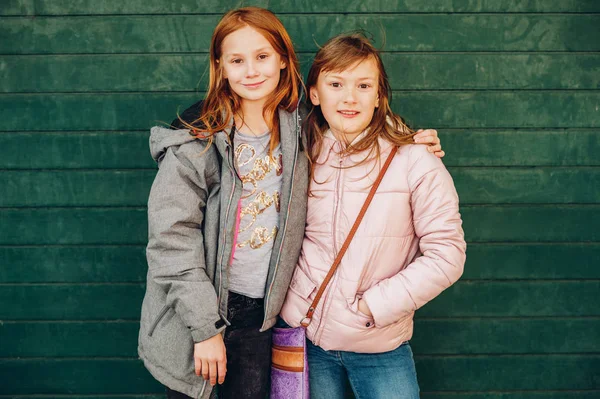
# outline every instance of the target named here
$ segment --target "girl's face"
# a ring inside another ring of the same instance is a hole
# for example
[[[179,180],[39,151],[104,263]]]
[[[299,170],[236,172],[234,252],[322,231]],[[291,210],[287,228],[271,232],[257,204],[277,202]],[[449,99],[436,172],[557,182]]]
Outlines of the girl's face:
[[[269,96],[275,91],[279,82],[281,70],[287,65],[281,60],[281,56],[277,53],[269,42],[261,33],[249,26],[245,26],[226,36],[222,43],[221,49],[222,55],[219,61],[223,69],[223,77],[227,79],[232,90],[241,97],[242,102],[255,102],[264,103]]]
[[[368,58],[355,64],[351,67],[341,72],[320,72],[316,85],[310,88],[310,96],[312,104],[321,107],[322,113],[334,135],[339,139],[345,139],[350,142],[368,127],[374,114],[375,108],[379,106],[378,85],[379,72],[375,60]]]

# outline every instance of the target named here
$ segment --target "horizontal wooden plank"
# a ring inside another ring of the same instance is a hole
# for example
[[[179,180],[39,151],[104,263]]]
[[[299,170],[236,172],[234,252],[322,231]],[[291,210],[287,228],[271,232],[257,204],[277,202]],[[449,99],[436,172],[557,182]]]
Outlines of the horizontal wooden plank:
[[[79,247],[81,246],[0,247],[0,266],[0,283],[102,283],[145,282],[147,269],[144,245],[126,246]],[[525,280],[548,279],[600,279],[600,244],[487,244],[469,243],[463,280],[505,280],[516,279]]]
[[[203,54],[175,55],[157,54],[133,55],[5,56],[0,61],[0,91],[5,93],[126,91],[193,91],[206,88],[208,83],[207,56]],[[600,86],[600,54],[508,54],[504,53],[464,54],[412,54],[384,53],[383,58],[393,90],[446,89],[596,89]],[[312,54],[302,54],[300,60],[305,77],[312,62]]]
[[[504,13],[515,12],[557,13],[562,12],[600,12],[600,6],[593,0],[524,0],[498,3],[492,0],[479,0],[464,2],[458,2],[450,0],[437,0],[425,2],[418,2],[406,0],[386,1],[368,0],[370,1],[348,0],[343,3],[333,2],[316,2],[309,0],[296,0],[293,4],[286,2],[274,2],[266,0],[243,1],[243,5],[251,5],[268,8],[275,13],[300,13],[304,12],[339,13],[373,12],[412,13],[455,13],[500,12]],[[105,0],[99,4],[91,0],[80,0],[67,6],[63,4],[38,0],[4,0],[0,8],[0,15],[6,16],[11,15],[103,15],[126,14],[193,14],[202,11],[213,13],[222,13],[240,6],[240,0],[176,0],[166,2],[159,0],[130,0],[126,2],[115,0]]]
[[[92,285],[4,285],[0,291],[0,320],[117,320],[124,319],[135,320],[139,319],[141,306],[145,288],[143,284],[114,284]]]
[[[597,399],[600,394],[600,390],[580,391],[567,391],[563,390],[557,391],[550,391],[546,390],[540,391],[534,391],[529,390],[518,392],[488,392],[490,391],[471,393],[462,391],[452,392],[425,392],[421,391],[420,398],[425,399],[479,399],[483,398],[488,399]]]
[[[149,148],[149,130],[142,131],[120,132],[14,132],[0,133],[0,169],[61,169],[84,168],[155,168],[156,164],[151,158]],[[43,154],[43,156],[31,156],[31,154]],[[21,151],[25,147],[29,151]],[[177,115],[173,112],[173,119]]]
[[[0,210],[0,219],[13,228],[0,230],[0,245],[104,244],[145,244],[147,239],[146,210],[141,208],[27,208],[21,209],[5,208]],[[595,205],[587,205],[567,206],[563,205],[511,206],[471,206],[466,205],[460,208],[467,240],[473,242],[600,242],[600,231],[594,227],[600,225],[600,208]]]
[[[447,166],[583,166],[600,165],[600,131],[590,130],[546,130],[542,131],[522,130],[505,131],[501,130],[490,131],[480,130],[440,130],[439,133],[446,155],[443,160]]]
[[[516,354],[550,354],[565,353],[570,354],[592,352],[597,352],[596,337],[600,336],[600,318],[520,319],[482,319],[434,320],[417,318],[411,345],[415,355]],[[139,326],[137,321],[129,322],[6,322],[0,325],[0,358],[85,357],[136,357]]]
[[[589,203],[600,203],[600,168],[502,168],[449,168],[462,204],[546,204]]]
[[[584,390],[597,388],[595,372],[600,366],[600,355],[562,355],[546,356],[533,356],[459,357],[443,358],[437,357],[416,359],[418,377],[422,391],[447,391],[558,390]],[[82,360],[61,359],[51,360],[0,360],[0,375],[6,376],[3,390],[5,394],[117,394],[165,392],[163,388],[155,382],[139,360],[114,359]]]
[[[359,29],[374,33],[376,44],[382,44],[384,36],[395,39],[385,41],[387,51],[599,51],[600,44],[596,39],[600,31],[600,16],[580,14],[488,14],[470,15],[448,14],[373,14],[353,15],[317,14],[307,15],[281,15],[281,20],[289,32],[298,51],[314,51],[329,38],[342,32]],[[168,15],[145,16],[103,16],[13,18],[3,18],[0,24],[0,37],[4,38],[0,44],[0,54],[156,53],[207,52],[212,32],[219,19],[220,15]]]
[[[0,209],[0,219],[13,229],[0,229],[0,245],[36,245],[59,244],[113,244],[122,245],[147,243],[147,209],[135,208],[91,208],[7,209]]]
[[[600,91],[407,91],[394,93],[393,109],[408,120],[415,127],[456,128],[591,128],[600,127]],[[161,94],[157,93],[98,93],[94,94],[63,94],[50,96],[46,94],[0,94],[0,119],[5,121],[0,127],[0,131],[37,131],[54,130],[61,131],[84,130],[142,130],[161,123],[170,123],[174,116],[202,97],[202,93]],[[37,118],[29,118],[34,113]]]
[[[460,166],[600,166],[600,130],[580,130],[574,129],[552,130],[442,130],[438,131],[446,154],[443,160],[447,167]],[[0,133],[0,169],[59,169],[96,168],[100,169],[121,168],[155,168],[156,165],[150,156],[148,145],[149,130],[126,132],[10,132]],[[44,156],[30,156],[30,154],[44,154]],[[19,151],[25,147],[29,151]]]
[[[0,181],[4,182],[5,193],[0,199],[0,207],[92,206],[145,206],[156,171],[151,170],[118,171],[0,171]],[[537,204],[600,203],[600,167],[583,168],[449,168],[462,204]]]
[[[600,336],[600,320],[596,318],[574,319],[570,318],[548,319],[491,319],[421,320],[417,314],[411,345],[416,355],[430,355],[493,354],[506,355],[511,354],[598,353],[597,337]]]
[[[17,357],[21,358],[30,357],[38,358],[51,357],[137,357],[137,344],[139,328],[139,321],[132,321],[128,322],[64,322],[4,323],[0,325],[0,339],[3,343],[0,347],[0,358],[8,358]]]
[[[461,281],[442,293],[443,294],[417,312],[423,317],[449,318],[456,317],[555,317],[600,316],[600,308],[597,294],[600,287],[600,280],[576,281]],[[143,284],[64,285],[60,284],[17,284],[3,286],[0,292],[0,320],[138,320],[144,289]]]
[[[74,282],[93,283],[99,283],[146,282],[147,266],[144,245],[132,246],[76,247],[0,247],[0,283],[34,283],[39,282],[62,283]]]
[[[600,287],[600,281],[596,280],[586,281],[544,281],[540,282],[530,281],[511,281],[507,282],[489,281],[469,281],[459,282],[445,291],[441,295],[418,311],[419,315],[423,317],[497,317],[534,316],[538,317],[551,316],[595,316],[600,315],[600,308],[597,294]]]
[[[42,359],[36,360],[0,360],[0,373],[3,377],[3,384],[2,393],[6,395],[15,394],[23,395],[30,394],[87,394],[137,394],[160,393],[164,394],[165,390],[163,386],[156,381],[144,367],[141,360],[137,359],[75,360],[66,359],[46,360]]]
[[[465,268],[462,278],[476,280],[485,279],[600,279],[600,244],[596,243],[564,244],[555,243],[547,244],[487,244],[469,243]]]
[[[597,371],[600,366],[600,355],[562,355],[548,356],[540,355],[538,356],[459,357],[445,358],[416,358],[417,373],[420,387],[424,391],[471,391],[534,390],[538,389],[549,390],[575,390],[598,389]],[[460,393],[457,397],[463,397]]]
[[[152,170],[120,171],[22,171],[0,172],[0,180],[5,183],[6,192],[0,199],[0,207],[39,206],[145,206],[156,171]]]
[[[465,206],[461,208],[461,214],[463,218],[465,235],[470,242],[517,242],[521,241],[550,242],[554,241],[565,242],[577,241],[590,242],[600,241],[600,230],[594,227],[600,225],[600,208],[594,205],[584,206],[539,206],[535,207],[517,206],[508,206],[504,207],[496,206]]]

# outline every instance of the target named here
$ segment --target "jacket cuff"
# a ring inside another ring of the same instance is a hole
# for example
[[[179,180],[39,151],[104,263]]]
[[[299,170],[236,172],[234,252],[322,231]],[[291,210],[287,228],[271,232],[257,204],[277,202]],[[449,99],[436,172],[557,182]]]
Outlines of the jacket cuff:
[[[201,327],[202,328],[192,329],[191,332],[192,338],[195,344],[204,341],[215,336],[225,330],[226,326],[225,321],[221,318],[213,323],[209,323]]]
[[[373,316],[373,319],[376,327],[384,327],[393,323],[399,320],[403,311],[398,311],[398,305],[390,306],[390,304],[397,301],[386,296],[379,284],[377,284],[364,292],[362,299],[365,300]]]

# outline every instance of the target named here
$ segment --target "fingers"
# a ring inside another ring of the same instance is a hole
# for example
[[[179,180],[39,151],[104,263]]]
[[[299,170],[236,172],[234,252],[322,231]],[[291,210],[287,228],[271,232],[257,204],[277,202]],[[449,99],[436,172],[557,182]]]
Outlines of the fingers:
[[[204,380],[209,380],[210,374],[209,362],[208,361],[203,359],[202,362],[202,366],[201,373]]]
[[[227,373],[226,365],[226,361],[219,361],[218,363],[217,361],[218,377],[218,382],[219,384],[223,384],[225,379],[226,371]]]
[[[431,143],[436,144],[440,142],[439,138],[438,137],[438,133],[435,129],[431,129],[423,130],[421,129],[416,132],[417,133],[414,137],[415,144],[416,143]]]
[[[440,140],[438,136],[428,135],[426,136],[414,136],[414,139],[415,143],[424,144],[439,144]]]
[[[209,363],[209,378],[211,386],[213,386],[216,384],[217,378],[217,366],[216,362],[212,361],[210,362]]]
[[[432,153],[439,152],[441,151],[441,145],[439,144],[432,145],[434,144],[427,146],[427,150]]]
[[[200,377],[202,368],[202,363],[201,359],[194,357],[195,370],[195,374]]]
[[[445,156],[445,152],[443,151],[438,151],[433,154],[439,158],[443,158]]]

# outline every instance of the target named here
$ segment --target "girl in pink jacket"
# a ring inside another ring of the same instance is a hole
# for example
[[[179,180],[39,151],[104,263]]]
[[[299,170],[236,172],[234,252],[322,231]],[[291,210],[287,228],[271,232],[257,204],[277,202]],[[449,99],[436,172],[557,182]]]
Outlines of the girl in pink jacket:
[[[348,380],[356,398],[418,398],[419,392],[412,353],[408,342],[413,334],[413,313],[459,279],[463,271],[466,247],[459,210],[459,200],[451,177],[440,160],[421,145],[412,144],[414,134],[391,109],[389,103],[391,92],[385,70],[378,52],[363,35],[354,34],[337,36],[326,43],[317,54],[307,79],[312,108],[306,122],[311,164],[311,176],[306,227],[301,254],[280,316],[292,327],[299,326],[355,220],[384,161],[393,150],[396,154],[339,267],[324,293],[306,330],[311,393],[311,398],[342,399]]]

